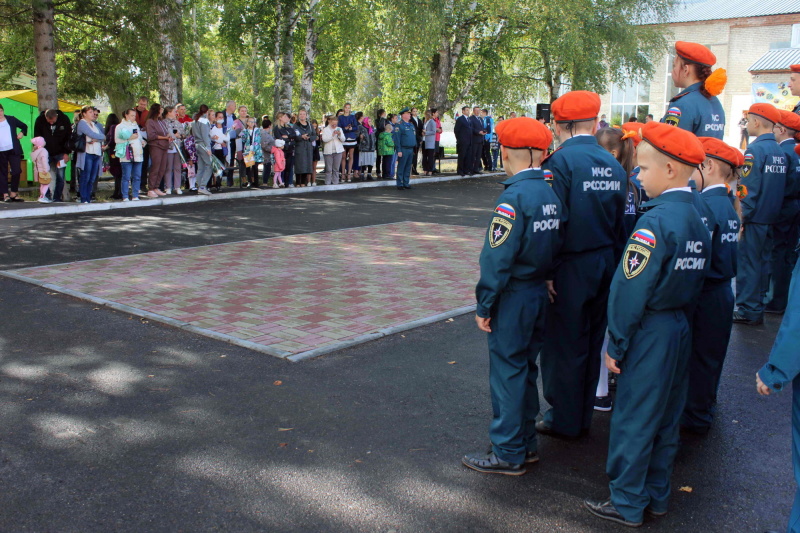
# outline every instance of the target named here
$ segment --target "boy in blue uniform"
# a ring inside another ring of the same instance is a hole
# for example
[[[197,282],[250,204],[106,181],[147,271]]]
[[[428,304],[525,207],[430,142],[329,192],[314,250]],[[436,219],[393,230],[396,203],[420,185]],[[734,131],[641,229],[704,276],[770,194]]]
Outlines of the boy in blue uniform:
[[[543,163],[543,167],[552,172],[552,188],[562,203],[561,220],[565,227],[564,243],[555,266],[549,287],[552,302],[547,317],[548,335],[541,354],[542,378],[545,398],[551,407],[536,427],[540,433],[554,436],[577,437],[589,433],[599,374],[598,358],[601,353],[606,326],[606,310],[609,286],[625,240],[624,221],[627,201],[628,175],[615,157],[599,145],[594,135],[598,122],[600,99],[597,94],[586,91],[573,91],[557,99],[552,106],[557,134],[562,141],[560,147]]]
[[[780,120],[780,113],[773,105],[765,103],[751,105],[748,114],[748,131],[751,136],[757,136],[756,140],[750,144],[746,150],[741,182],[746,189],[746,195],[742,200],[742,233],[740,238],[736,284],[736,310],[733,322],[749,325],[763,324],[764,301],[769,282],[769,272],[771,253],[770,228],[777,221],[783,202],[787,167],[785,154],[775,140],[773,129]]]
[[[788,305],[767,363],[758,372],[756,378],[757,391],[762,395],[769,395],[773,392],[781,392],[791,383],[793,392],[792,411],[792,457],[795,481],[798,486],[786,533],[800,533],[800,353],[797,348],[800,344],[800,261],[795,267],[789,291]]]
[[[710,266],[692,320],[692,348],[688,371],[689,383],[686,405],[681,420],[681,425],[684,429],[700,434],[707,433],[713,421],[718,386],[731,334],[734,303],[731,281],[736,274],[738,241],[740,220],[728,197],[728,183],[736,183],[738,176],[737,169],[745,162],[740,151],[715,138],[705,137],[699,139],[703,145],[706,157],[701,170],[695,171],[695,180],[704,184],[701,199],[711,212],[708,225],[712,228]]]
[[[536,358],[545,337],[545,311],[548,301],[546,280],[561,243],[560,230],[561,202],[544,179],[544,172],[539,168],[540,162],[552,139],[552,135],[546,127],[531,118],[522,117],[503,121],[496,126],[506,173],[510,178],[502,183],[506,188],[500,197],[494,212],[480,260],[481,276],[476,289],[477,306],[476,321],[479,328],[489,334],[490,366],[490,387],[493,411],[493,418],[490,428],[491,451],[463,456],[462,464],[479,472],[518,475],[526,473],[525,464],[538,462],[536,433],[534,425],[539,409]]]
[[[667,112],[661,121],[691,132],[698,136],[706,136],[722,139],[724,134],[725,120],[724,109],[716,96],[723,91],[727,78],[724,69],[718,69],[712,73],[712,67],[716,62],[716,57],[708,48],[696,43],[678,41],[675,45],[675,57],[671,74],[674,86],[685,89],[670,100]]]
[[[416,130],[414,125],[410,122],[411,112],[409,108],[405,107],[400,111],[401,120],[398,124],[397,141],[397,162],[398,160],[396,179],[396,185],[398,190],[407,190],[412,188],[410,185],[410,177],[413,160],[413,154],[416,143]]]
[[[718,69],[712,72],[711,68],[717,61],[717,57],[707,48],[701,44],[678,41],[675,45],[675,59],[672,65],[672,81],[676,86],[685,89],[669,100],[669,107],[661,122],[689,131],[698,136],[721,139],[725,133],[725,112],[717,96],[723,90],[728,79],[724,69]]]
[[[788,159],[783,203],[777,221],[772,227],[771,239],[773,244],[771,264],[771,297],[765,308],[765,312],[779,314],[784,312],[787,304],[787,297],[792,271],[797,260],[797,250],[799,234],[798,227],[800,220],[800,159],[795,152],[796,145],[795,136],[800,130],[800,116],[786,110],[779,110],[781,119],[774,129],[776,140]]]
[[[606,501],[586,500],[583,505],[596,516],[629,526],[641,526],[645,510],[654,515],[665,515],[670,491],[670,477],[678,443],[678,423],[686,392],[685,372],[690,350],[690,332],[685,310],[700,294],[709,258],[710,242],[708,232],[694,206],[688,180],[697,166],[705,160],[704,148],[692,133],[652,121],[642,128],[643,141],[639,148],[640,179],[651,200],[641,207],[644,212],[628,242],[613,281],[608,305],[609,345],[606,361],[609,370],[618,374],[617,403],[611,422],[607,472],[609,476],[611,496]]]

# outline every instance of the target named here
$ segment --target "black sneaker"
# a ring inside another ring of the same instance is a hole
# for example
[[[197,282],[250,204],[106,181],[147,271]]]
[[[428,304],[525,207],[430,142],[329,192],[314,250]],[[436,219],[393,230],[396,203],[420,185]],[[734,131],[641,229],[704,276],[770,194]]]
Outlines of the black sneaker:
[[[619,513],[610,500],[601,501],[595,500],[584,500],[584,506],[589,512],[598,517],[607,520],[630,527],[639,527],[643,524],[641,521],[637,522],[628,521]]]
[[[770,314],[772,314],[781,315],[785,313],[785,309],[780,310],[768,307],[765,307],[764,312]]]
[[[645,510],[644,512],[648,515],[655,518],[659,518],[667,515],[667,511],[657,511],[648,506]]]
[[[469,468],[484,473],[492,473],[517,476],[525,474],[526,470],[524,464],[515,464],[509,463],[500,459],[492,452],[488,453],[476,453],[465,455],[462,459],[462,463]]]
[[[583,436],[588,435],[588,430],[582,430],[580,435],[576,436],[566,435],[555,431],[543,421],[536,422],[535,427],[537,433],[555,438],[559,438],[567,440],[574,440],[578,439]]]
[[[752,326],[756,326],[763,325],[764,321],[762,316],[757,319],[753,320],[748,319],[744,316],[738,312],[734,312],[733,317],[733,322],[735,323]]]
[[[526,451],[525,462],[527,464],[534,464],[539,462],[539,459],[538,452],[534,451],[528,451],[527,453]]]
[[[602,397],[596,397],[594,406],[594,410],[603,412],[607,412],[612,410],[613,406],[613,402],[610,396],[611,395],[607,395]]]

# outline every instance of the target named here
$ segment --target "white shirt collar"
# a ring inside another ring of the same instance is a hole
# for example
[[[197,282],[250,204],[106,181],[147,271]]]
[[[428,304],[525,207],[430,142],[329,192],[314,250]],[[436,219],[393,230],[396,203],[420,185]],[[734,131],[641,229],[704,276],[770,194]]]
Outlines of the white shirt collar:
[[[711,185],[705,188],[702,192],[704,192],[717,188],[722,188],[726,187],[726,184],[713,184],[715,185]]]
[[[688,192],[691,193],[691,188],[687,186],[688,187],[681,187],[671,188],[664,191],[661,194],[678,191]]]

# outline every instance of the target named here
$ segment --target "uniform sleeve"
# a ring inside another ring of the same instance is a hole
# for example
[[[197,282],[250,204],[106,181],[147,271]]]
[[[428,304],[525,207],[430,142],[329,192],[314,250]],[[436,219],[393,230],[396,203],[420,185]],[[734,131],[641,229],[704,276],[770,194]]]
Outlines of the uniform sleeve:
[[[490,318],[492,307],[510,279],[512,266],[520,248],[525,226],[525,222],[516,201],[503,195],[500,199],[500,203],[493,214],[480,258],[480,264],[481,276],[476,288],[477,315],[483,318]],[[500,214],[501,210],[507,214]]]
[[[754,164],[757,162],[753,153],[752,149],[748,148],[745,153],[745,164],[741,181],[739,182],[747,188],[747,195],[741,199],[742,219],[743,224],[748,222],[752,219],[761,192],[761,188],[763,181],[763,174],[762,169]]]
[[[795,267],[789,294],[788,306],[767,363],[759,370],[758,374],[762,381],[773,391],[781,391],[800,374],[800,279],[800,261]]]
[[[553,190],[556,194],[562,204],[561,219],[562,227],[566,224],[569,218],[569,199],[571,184],[571,173],[567,167],[563,158],[555,154],[543,163],[543,168],[552,172],[554,178],[550,182]]]
[[[631,339],[641,323],[647,303],[650,299],[659,280],[662,264],[666,256],[666,245],[661,238],[657,221],[644,215],[637,224],[632,235],[639,236],[636,240],[629,238],[611,284],[608,308],[608,329],[609,333],[608,354],[617,361],[622,361],[629,347]],[[642,241],[652,240],[654,247]]]

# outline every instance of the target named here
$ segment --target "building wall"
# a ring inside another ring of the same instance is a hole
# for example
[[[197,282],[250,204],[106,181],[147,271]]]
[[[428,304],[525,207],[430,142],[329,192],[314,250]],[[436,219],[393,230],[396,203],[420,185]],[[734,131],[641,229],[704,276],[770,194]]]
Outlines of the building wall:
[[[697,42],[708,46],[717,57],[715,68],[726,68],[728,76],[728,85],[719,97],[726,113],[725,139],[733,144],[737,143],[740,135],[737,124],[741,116],[741,111],[750,106],[752,84],[759,82],[779,82],[788,80],[788,74],[764,74],[754,77],[747,69],[770,49],[770,43],[791,41],[792,24],[800,24],[800,15],[778,15],[774,16],[674,24],[669,27],[671,48],[675,41],[686,41]],[[656,66],[656,73],[651,80],[649,110],[658,121],[666,111],[667,76],[671,65],[667,65],[669,55],[665,53]],[[611,117],[611,94],[604,94],[602,98],[602,112]]]

